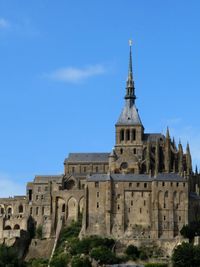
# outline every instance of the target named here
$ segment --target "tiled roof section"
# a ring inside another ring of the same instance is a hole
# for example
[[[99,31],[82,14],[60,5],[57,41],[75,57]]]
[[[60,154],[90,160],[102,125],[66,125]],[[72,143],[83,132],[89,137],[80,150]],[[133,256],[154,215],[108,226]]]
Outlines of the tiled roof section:
[[[150,134],[151,133],[147,133],[145,134],[144,135],[144,139],[145,141],[156,142],[159,138],[160,142],[161,140],[165,140],[165,136],[164,135],[160,133],[156,133]]]
[[[117,125],[142,125],[142,123],[136,107],[134,104],[130,106],[127,101],[124,107],[116,124]]]
[[[50,181],[54,181],[59,183],[62,182],[63,175],[37,175],[36,177],[35,175],[34,183],[48,183]]]
[[[90,176],[87,176],[87,180],[88,182],[97,181],[107,181],[111,180],[116,181],[139,181],[143,182],[159,181],[178,181],[176,182],[183,181],[181,182],[186,181],[185,179],[177,174],[173,173],[161,173],[154,177],[150,177],[149,175],[145,174],[94,174]]]
[[[68,158],[65,159],[65,162],[70,163],[87,163],[91,162],[96,163],[108,163],[108,158],[110,153],[70,153],[68,157]]]

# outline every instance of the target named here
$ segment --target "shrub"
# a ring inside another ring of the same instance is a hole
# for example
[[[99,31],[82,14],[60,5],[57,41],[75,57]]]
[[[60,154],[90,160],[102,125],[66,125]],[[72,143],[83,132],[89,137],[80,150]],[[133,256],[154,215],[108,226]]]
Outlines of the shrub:
[[[166,263],[147,263],[143,266],[146,267],[168,267],[168,264]]]
[[[82,257],[82,258],[78,256],[74,256],[76,257],[73,257],[71,264],[72,267],[92,267],[91,263],[88,257]]]
[[[93,248],[90,254],[91,257],[97,261],[102,264],[115,264],[119,262],[120,261],[113,252],[109,249],[105,247],[96,247],[98,248]]]
[[[16,251],[13,248],[9,247],[5,246],[7,245],[0,245],[0,267],[10,266],[15,267],[20,267],[24,266],[18,259]]]
[[[148,259],[148,255],[146,251],[145,250],[141,250],[139,256],[140,259],[143,260],[147,260]]]
[[[195,252],[199,250],[195,250],[194,246],[192,244],[188,243],[182,243],[181,245],[177,246],[178,247],[174,249],[172,257],[173,266],[176,267],[186,267],[184,266],[190,267],[199,266],[200,264],[200,262],[195,262]],[[198,260],[197,258],[196,260]]]
[[[42,227],[42,225],[38,225],[37,229],[36,230],[36,236],[38,239],[42,239],[43,232]]]
[[[48,264],[48,260],[46,259],[34,259],[30,260],[27,264],[27,267],[46,267]]]
[[[137,259],[138,258],[140,253],[137,247],[133,245],[129,245],[126,250],[125,253],[130,257],[133,259]]]
[[[54,257],[53,258],[50,265],[52,267],[66,267],[70,260],[69,255],[63,252],[64,253],[61,253],[57,255]]]

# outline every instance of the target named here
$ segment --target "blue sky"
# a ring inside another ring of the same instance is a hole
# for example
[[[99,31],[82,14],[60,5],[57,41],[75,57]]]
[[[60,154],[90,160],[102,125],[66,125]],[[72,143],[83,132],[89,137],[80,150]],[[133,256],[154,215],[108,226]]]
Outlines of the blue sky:
[[[128,39],[133,39],[133,65],[137,99],[137,106],[146,132],[158,132],[165,133],[167,125],[178,143],[180,137],[184,147],[189,140],[193,157],[193,164],[200,166],[200,125],[199,121],[200,77],[200,1],[172,0],[165,1],[155,0],[98,1],[90,0],[81,1],[75,0],[61,1],[47,0],[12,1],[8,0],[0,0],[0,163],[0,196],[6,196],[25,193],[25,183],[32,180],[36,174],[57,174],[63,172],[63,161],[69,152],[91,152],[110,151],[114,145],[114,125],[124,104],[125,82],[127,76],[128,60]]]

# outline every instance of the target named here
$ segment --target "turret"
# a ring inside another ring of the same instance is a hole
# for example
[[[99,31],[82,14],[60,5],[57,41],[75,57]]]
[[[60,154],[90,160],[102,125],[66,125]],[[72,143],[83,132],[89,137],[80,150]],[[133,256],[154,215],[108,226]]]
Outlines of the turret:
[[[165,143],[165,172],[169,173],[171,170],[171,146],[170,148],[171,144],[171,141],[168,126],[167,129]]]
[[[187,167],[186,172],[188,176],[191,174],[192,170],[192,161],[190,151],[189,143],[187,143],[186,154],[186,169]]]
[[[183,150],[181,142],[179,140],[178,151],[178,167],[179,175],[183,176]]]

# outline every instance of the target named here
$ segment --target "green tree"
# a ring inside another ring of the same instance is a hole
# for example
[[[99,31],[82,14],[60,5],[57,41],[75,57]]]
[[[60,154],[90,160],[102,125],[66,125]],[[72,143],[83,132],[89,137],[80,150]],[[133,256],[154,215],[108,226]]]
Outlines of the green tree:
[[[119,262],[119,260],[113,252],[109,249],[105,247],[96,247],[98,248],[93,248],[90,254],[91,257],[97,261],[102,264],[115,264]]]
[[[197,265],[195,265],[195,250],[193,245],[189,243],[185,243],[185,242],[178,246],[177,247],[173,252],[172,258],[173,266],[176,267],[196,267],[200,266],[199,264]]]
[[[36,236],[38,239],[42,239],[43,231],[42,227],[43,229],[42,225],[38,225],[37,229],[36,230]]]
[[[91,263],[88,257],[82,257],[77,256],[73,257],[71,264],[72,267],[92,267]]]
[[[133,259],[137,259],[138,258],[140,253],[137,247],[133,245],[129,245],[126,250],[125,252],[129,257]]]
[[[22,267],[25,265],[19,261],[17,255],[16,251],[11,247],[7,247],[6,245],[0,245],[0,267]]]

